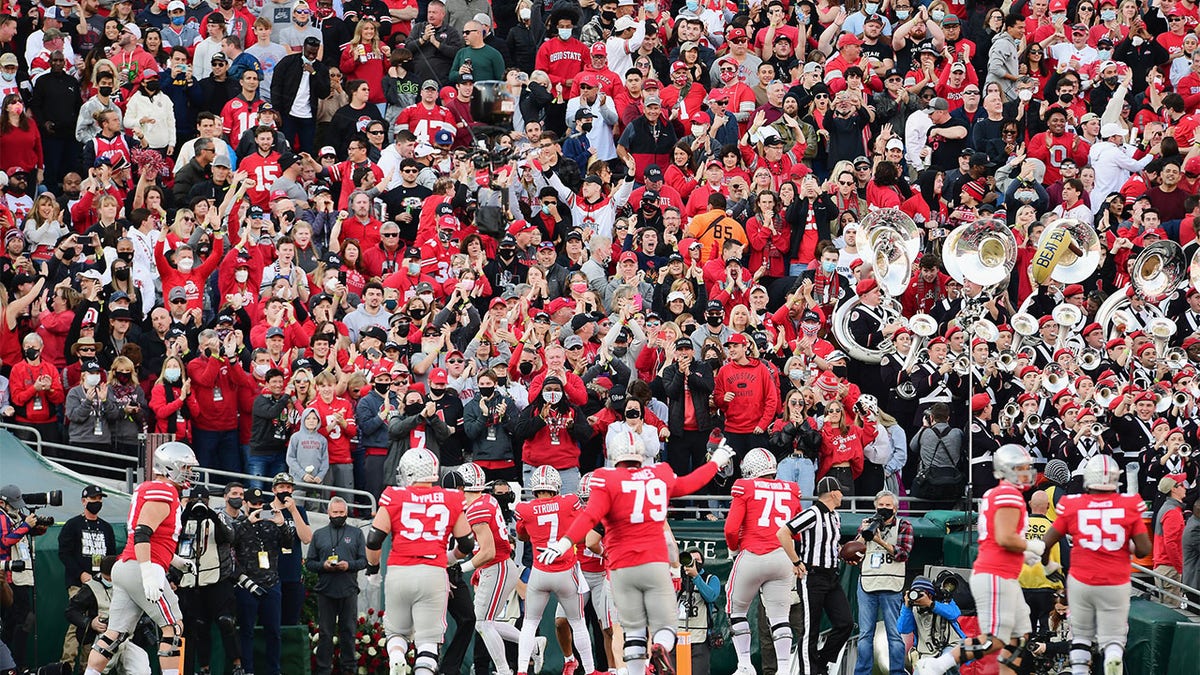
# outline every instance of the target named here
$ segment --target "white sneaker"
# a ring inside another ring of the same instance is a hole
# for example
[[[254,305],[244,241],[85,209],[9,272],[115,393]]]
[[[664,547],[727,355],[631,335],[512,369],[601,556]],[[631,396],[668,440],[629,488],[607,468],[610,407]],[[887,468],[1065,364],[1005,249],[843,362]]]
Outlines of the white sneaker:
[[[944,671],[939,668],[936,657],[923,657],[917,662],[915,675],[943,675]]]
[[[1105,675],[1123,675],[1123,656],[1113,656],[1115,657],[1105,659],[1104,666],[1104,671]]]
[[[756,671],[754,670],[753,666],[739,666],[736,671],[734,675],[757,675]]]
[[[532,668],[529,675],[540,675],[544,663],[545,651],[547,644],[547,638],[543,636],[538,636],[535,640],[534,648],[532,656]]]

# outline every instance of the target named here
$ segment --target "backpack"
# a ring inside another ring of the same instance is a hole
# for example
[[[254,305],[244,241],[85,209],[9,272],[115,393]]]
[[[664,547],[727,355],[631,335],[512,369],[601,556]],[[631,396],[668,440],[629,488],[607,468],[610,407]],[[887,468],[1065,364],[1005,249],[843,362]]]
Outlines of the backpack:
[[[966,480],[965,476],[958,466],[934,466],[928,467],[922,466],[914,480],[912,490],[913,495],[922,499],[945,501],[957,499],[962,496]],[[937,437],[937,442],[931,462],[938,457],[938,451],[944,451],[948,460],[950,457],[949,451],[944,442],[945,435],[949,433],[949,429],[941,431],[934,428],[929,428]]]

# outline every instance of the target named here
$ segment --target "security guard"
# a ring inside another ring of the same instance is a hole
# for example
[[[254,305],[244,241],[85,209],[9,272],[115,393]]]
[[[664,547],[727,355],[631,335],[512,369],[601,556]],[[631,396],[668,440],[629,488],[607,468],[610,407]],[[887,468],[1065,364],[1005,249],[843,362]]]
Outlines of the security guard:
[[[245,502],[249,510],[246,518],[235,523],[235,556],[240,573],[237,595],[243,664],[247,672],[255,672],[261,675],[279,675],[281,644],[281,589],[279,571],[280,550],[292,544],[295,533],[281,511],[269,508],[270,495],[257,487],[245,492]],[[253,662],[254,629],[256,625],[262,625],[265,644],[266,665],[255,670]]]

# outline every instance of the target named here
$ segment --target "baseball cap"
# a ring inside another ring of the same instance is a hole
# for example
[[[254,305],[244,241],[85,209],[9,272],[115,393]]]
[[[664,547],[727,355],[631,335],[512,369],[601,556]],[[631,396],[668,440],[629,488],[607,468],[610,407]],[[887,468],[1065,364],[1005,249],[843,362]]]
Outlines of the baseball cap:
[[[277,326],[268,328],[266,332],[265,337],[269,339],[277,337],[281,338],[285,336],[285,334],[282,328]]]
[[[22,494],[21,489],[15,485],[11,484],[0,487],[0,499],[6,502],[15,510],[19,512],[23,512],[27,510]]]
[[[941,111],[949,111],[949,106],[948,102],[946,99],[939,97],[935,97],[929,101],[926,112]]]
[[[98,496],[102,497],[106,495],[103,490],[99,485],[93,484],[89,484],[82,489],[81,498],[89,498]]]
[[[448,382],[448,374],[446,369],[438,367],[431,370],[429,376],[429,383],[432,384],[446,385]]]

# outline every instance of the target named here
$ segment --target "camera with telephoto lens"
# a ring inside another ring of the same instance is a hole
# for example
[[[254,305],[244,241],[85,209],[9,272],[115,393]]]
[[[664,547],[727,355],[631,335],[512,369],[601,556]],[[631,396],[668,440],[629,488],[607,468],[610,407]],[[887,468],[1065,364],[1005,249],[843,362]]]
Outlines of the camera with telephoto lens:
[[[24,572],[27,567],[26,560],[9,560],[7,561],[0,561],[0,573],[6,573],[10,572],[17,573]]]
[[[863,527],[861,534],[864,541],[869,542],[873,540],[878,530],[886,524],[886,519],[877,513],[870,516],[864,520]]]
[[[29,508],[31,513],[34,513],[36,520],[35,527],[40,528],[47,528],[53,525],[55,521],[52,516],[36,516],[36,509],[46,506],[61,506],[63,503],[61,490],[52,490],[52,491],[33,493],[22,493],[22,499]]]
[[[906,598],[911,602],[915,602],[921,599],[926,593],[920,590],[914,589],[910,589],[907,593]]]

